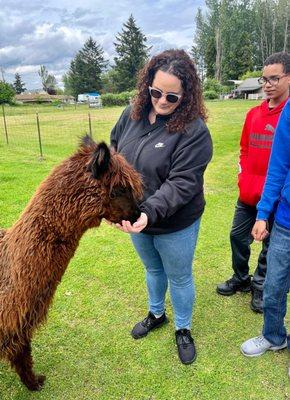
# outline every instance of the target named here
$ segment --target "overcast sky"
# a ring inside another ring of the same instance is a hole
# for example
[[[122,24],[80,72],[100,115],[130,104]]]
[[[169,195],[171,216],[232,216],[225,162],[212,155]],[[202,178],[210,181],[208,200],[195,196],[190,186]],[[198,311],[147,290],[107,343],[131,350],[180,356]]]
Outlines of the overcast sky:
[[[76,53],[83,45],[87,38],[91,36],[103,47],[106,59],[113,61],[115,53],[114,41],[116,34],[122,30],[122,24],[127,21],[131,13],[152,47],[151,54],[157,53],[167,48],[178,47],[187,50],[191,49],[195,27],[194,22],[198,6],[204,7],[204,0],[121,0],[117,1],[83,0],[0,0],[0,65],[3,69],[5,80],[12,83],[16,72],[20,74],[28,89],[41,88],[41,83],[37,73],[40,65],[45,65],[49,71],[55,75],[60,86],[62,75],[68,70],[70,62]]]

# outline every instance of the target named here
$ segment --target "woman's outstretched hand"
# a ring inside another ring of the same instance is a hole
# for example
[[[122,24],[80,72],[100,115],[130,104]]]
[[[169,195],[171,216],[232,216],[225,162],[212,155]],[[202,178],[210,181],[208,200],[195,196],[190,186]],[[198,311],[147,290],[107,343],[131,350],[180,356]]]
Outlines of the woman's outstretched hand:
[[[116,223],[118,224],[114,225],[120,230],[127,233],[138,233],[140,232],[147,226],[148,222],[148,218],[146,214],[145,213],[141,213],[140,217],[137,220],[137,221],[132,224],[131,223],[131,222],[126,220],[122,220],[121,224]]]

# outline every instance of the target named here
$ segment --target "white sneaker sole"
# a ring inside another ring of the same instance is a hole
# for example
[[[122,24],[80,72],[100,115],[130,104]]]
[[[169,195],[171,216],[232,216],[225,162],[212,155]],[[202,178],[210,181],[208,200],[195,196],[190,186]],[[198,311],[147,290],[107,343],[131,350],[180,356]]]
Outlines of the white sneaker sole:
[[[285,343],[284,343],[280,346],[272,346],[272,347],[267,349],[262,352],[255,354],[249,354],[244,352],[242,348],[242,346],[240,349],[243,355],[247,357],[257,357],[262,355],[268,351],[277,351],[282,350],[286,348],[287,348],[287,339]]]

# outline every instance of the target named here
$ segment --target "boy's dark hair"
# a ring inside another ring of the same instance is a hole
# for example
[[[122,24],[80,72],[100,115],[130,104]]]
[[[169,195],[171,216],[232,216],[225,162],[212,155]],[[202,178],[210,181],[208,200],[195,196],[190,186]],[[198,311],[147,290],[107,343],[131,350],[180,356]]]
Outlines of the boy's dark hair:
[[[274,53],[268,57],[267,58],[264,63],[264,66],[275,64],[281,64],[283,65],[284,73],[286,74],[290,73],[290,54],[286,52],[276,52],[278,53]]]

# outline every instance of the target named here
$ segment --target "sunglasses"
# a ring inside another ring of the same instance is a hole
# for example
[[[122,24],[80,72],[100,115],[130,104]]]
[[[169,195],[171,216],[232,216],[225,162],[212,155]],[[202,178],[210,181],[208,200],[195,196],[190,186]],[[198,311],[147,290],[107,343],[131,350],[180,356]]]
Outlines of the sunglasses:
[[[164,94],[161,90],[152,88],[153,87],[149,86],[149,91],[151,96],[156,99],[160,99],[163,96],[165,96],[166,100],[167,101],[171,103],[177,103],[182,96],[183,95],[179,95],[172,93],[170,93]]]

